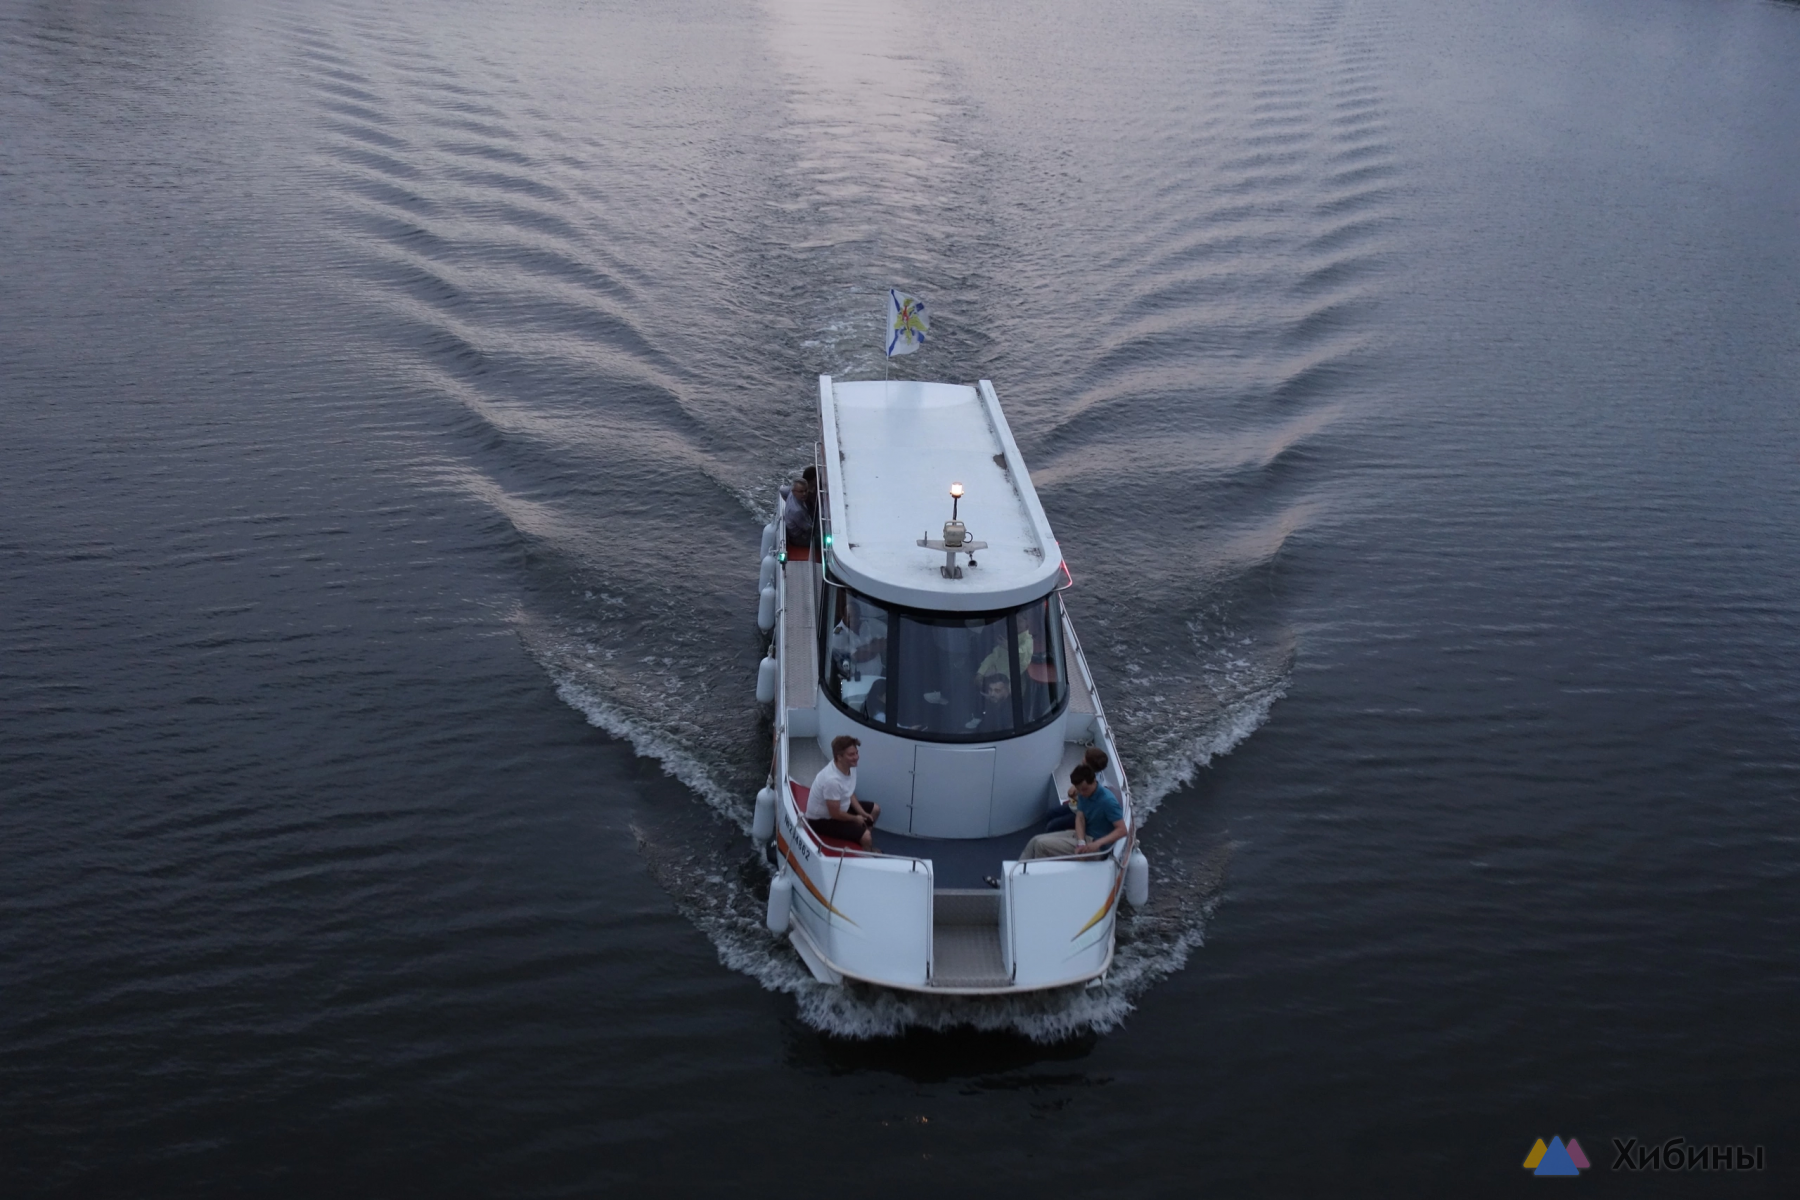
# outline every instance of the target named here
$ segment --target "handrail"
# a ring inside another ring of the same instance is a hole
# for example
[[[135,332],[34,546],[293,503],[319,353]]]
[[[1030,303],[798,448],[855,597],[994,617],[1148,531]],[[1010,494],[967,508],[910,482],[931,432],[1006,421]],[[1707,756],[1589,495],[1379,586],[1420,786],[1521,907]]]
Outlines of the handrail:
[[[788,712],[785,661],[785,613],[787,598],[785,563],[785,504],[778,489],[776,523],[778,528],[776,585],[777,601],[774,624],[771,633],[771,646],[777,657],[777,684],[774,719],[774,744],[772,756],[770,785],[787,780],[788,762],[786,729]]]
[[[1103,735],[1114,751],[1110,757],[1118,775],[1127,824],[1135,830],[1135,823],[1132,819],[1132,809],[1129,783],[1124,766],[1116,753],[1117,748],[1111,735],[1110,723],[1106,718],[1103,704],[1077,635],[1065,607],[1062,613],[1065,636],[1074,649],[1074,658],[1080,667],[1089,697],[1094,706],[1096,723],[1101,727]]]
[[[1114,854],[1114,843],[1101,850],[1041,857],[1036,859],[1025,859],[1017,860],[1023,869],[1028,867],[1031,862],[1058,862],[1096,861]]]
[[[1119,779],[1122,814],[1127,830],[1122,849],[1114,857],[1115,874],[1113,898],[1110,902],[1115,906],[1139,833],[1131,798],[1129,781],[1124,766],[1117,753],[1117,748],[1096,684],[1070,617],[1064,604],[1061,613],[1066,641],[1073,650],[1073,658],[1078,665],[1094,708],[1095,722],[1103,739],[1110,749],[1109,756]],[[1092,861],[1092,855],[1072,855],[1037,861]],[[1098,853],[1114,856],[1116,844]],[[1024,870],[1026,864],[1022,861],[1019,866]]]
[[[814,546],[819,551],[818,560],[823,565],[823,552],[828,543],[831,522],[829,508],[830,487],[823,441],[815,441],[814,446],[817,491],[815,501],[818,516],[815,521]]]

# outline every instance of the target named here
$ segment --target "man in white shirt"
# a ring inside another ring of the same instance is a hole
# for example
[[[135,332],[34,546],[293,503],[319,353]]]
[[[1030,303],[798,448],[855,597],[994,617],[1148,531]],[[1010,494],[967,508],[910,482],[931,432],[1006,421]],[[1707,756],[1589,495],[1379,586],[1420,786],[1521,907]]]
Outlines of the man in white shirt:
[[[840,735],[831,742],[833,761],[818,772],[813,781],[808,797],[806,815],[809,825],[820,835],[859,843],[865,851],[873,851],[872,830],[880,812],[879,804],[864,804],[856,796],[856,768],[860,757],[859,740],[849,735]]]

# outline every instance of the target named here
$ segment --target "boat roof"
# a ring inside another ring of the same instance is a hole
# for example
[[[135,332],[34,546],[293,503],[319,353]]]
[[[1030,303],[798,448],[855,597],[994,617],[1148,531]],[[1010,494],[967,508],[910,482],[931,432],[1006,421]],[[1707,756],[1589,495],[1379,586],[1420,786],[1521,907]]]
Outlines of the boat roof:
[[[820,377],[820,401],[831,539],[829,554],[835,575],[851,586],[885,602],[932,611],[984,611],[1016,606],[1045,595],[1054,588],[1063,559],[990,381],[973,385],[910,381],[836,382],[828,375]],[[921,536],[938,539],[952,511],[949,487],[955,481],[965,486],[958,510],[971,538],[988,543],[975,554],[979,566],[957,578],[943,577],[944,552],[919,546]]]

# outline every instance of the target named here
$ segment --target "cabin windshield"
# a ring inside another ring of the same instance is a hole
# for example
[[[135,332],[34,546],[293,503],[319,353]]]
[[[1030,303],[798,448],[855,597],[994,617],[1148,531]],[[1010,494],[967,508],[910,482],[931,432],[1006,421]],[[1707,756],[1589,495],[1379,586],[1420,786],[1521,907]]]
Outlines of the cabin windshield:
[[[839,708],[861,722],[907,736],[939,741],[992,741],[1039,729],[1061,712],[1068,693],[1057,598],[1053,594],[1011,610],[981,614],[924,613],[887,606],[842,586],[828,588],[822,687]]]

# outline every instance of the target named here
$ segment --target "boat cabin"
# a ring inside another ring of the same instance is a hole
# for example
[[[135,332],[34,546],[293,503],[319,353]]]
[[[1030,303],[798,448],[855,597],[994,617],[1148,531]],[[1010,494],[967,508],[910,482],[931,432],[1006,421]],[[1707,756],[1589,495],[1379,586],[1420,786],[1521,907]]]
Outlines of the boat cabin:
[[[839,383],[821,379],[819,567],[810,572],[815,610],[817,739],[821,749],[842,732],[862,741],[859,793],[883,806],[881,829],[921,838],[984,838],[1026,829],[1047,815],[1052,774],[1063,758],[1071,685],[1057,586],[1067,578],[1058,548],[990,383],[971,386],[906,381]]]

